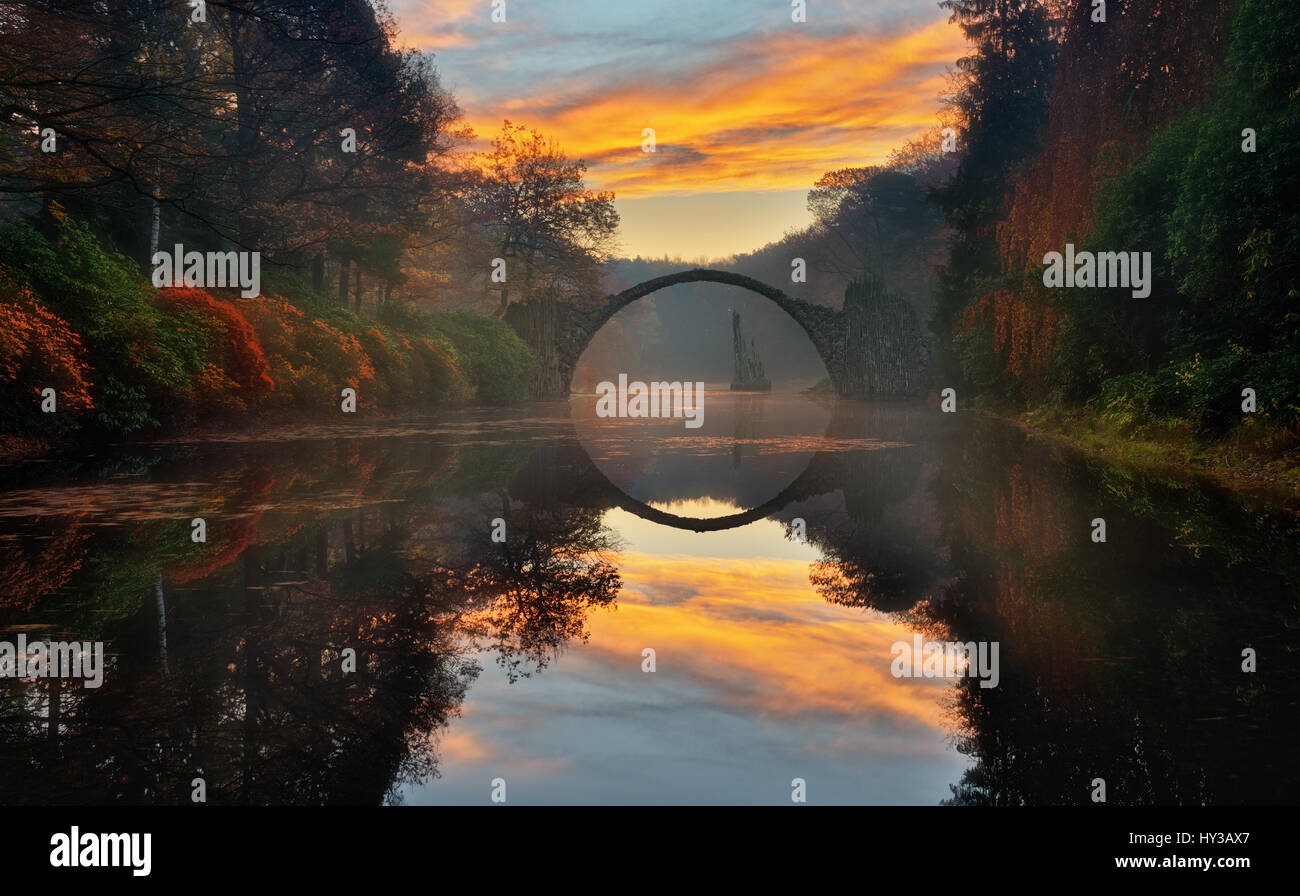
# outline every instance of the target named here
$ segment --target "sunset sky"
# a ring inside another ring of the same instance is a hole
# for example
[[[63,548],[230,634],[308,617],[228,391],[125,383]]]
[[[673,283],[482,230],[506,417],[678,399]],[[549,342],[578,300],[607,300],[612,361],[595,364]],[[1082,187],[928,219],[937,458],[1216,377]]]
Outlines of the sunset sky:
[[[718,257],[756,248],[807,222],[806,190],[827,170],[882,162],[891,149],[935,125],[947,69],[964,53],[964,40],[934,0],[809,0],[806,23],[793,23],[787,0],[638,0],[629,4],[598,0],[507,0],[505,24],[491,22],[491,0],[390,0],[404,44],[433,53],[444,85],[451,89],[479,137],[494,137],[505,118],[554,136],[569,155],[589,163],[588,186],[616,191],[624,255]],[[656,129],[657,152],[641,151],[643,128]]]

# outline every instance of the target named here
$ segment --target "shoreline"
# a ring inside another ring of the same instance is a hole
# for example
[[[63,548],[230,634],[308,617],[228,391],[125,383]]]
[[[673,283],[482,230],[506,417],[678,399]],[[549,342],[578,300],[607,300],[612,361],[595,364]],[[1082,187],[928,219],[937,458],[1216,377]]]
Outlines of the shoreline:
[[[1272,456],[1261,452],[1247,452],[1226,440],[1211,444],[1198,443],[1188,438],[1157,440],[1140,433],[1128,436],[1115,432],[1095,417],[1079,412],[1054,417],[1041,410],[1012,412],[981,408],[977,413],[1012,425],[1034,438],[1071,448],[1091,459],[1152,475],[1168,475],[1197,480],[1239,496],[1267,503],[1300,515],[1300,450],[1284,451]]]

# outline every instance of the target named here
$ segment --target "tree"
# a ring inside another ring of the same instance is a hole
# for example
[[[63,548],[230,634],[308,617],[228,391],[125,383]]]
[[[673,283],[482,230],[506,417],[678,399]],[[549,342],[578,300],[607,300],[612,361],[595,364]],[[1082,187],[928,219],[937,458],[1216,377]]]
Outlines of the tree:
[[[942,245],[944,236],[941,215],[928,200],[918,174],[903,170],[901,166],[838,169],[824,174],[809,193],[808,206],[813,215],[815,229],[835,251],[835,272],[855,277],[867,274],[891,290],[902,292],[904,286],[919,278],[929,266],[930,255]]]
[[[346,267],[360,260],[388,284],[398,281],[401,250],[427,226],[434,207],[449,186],[438,163],[455,141],[456,104],[440,86],[428,57],[394,47],[395,26],[367,0],[237,0],[209,5],[206,23],[192,23],[182,9],[153,0],[119,0],[102,4],[0,0],[0,192],[49,210],[54,202],[110,234],[145,266],[159,243],[173,242],[260,251],[281,265],[311,269],[318,288],[323,288],[325,254],[332,251]],[[40,134],[50,128],[56,136],[57,152],[41,152]],[[345,127],[355,132],[355,151],[343,149]]]
[[[947,209],[960,217],[958,223],[976,223],[1000,208],[1002,187],[1011,168],[1039,145],[1039,131],[1046,117],[1057,48],[1050,38],[1047,10],[1036,0],[944,0],[938,5],[951,11],[950,22],[958,25],[975,49],[957,62],[954,94],[948,99],[960,119],[958,140],[961,152],[957,177],[942,194]]]
[[[168,13],[149,0],[128,0],[104,4],[3,0],[0,6],[0,191],[7,199],[36,200],[48,210],[56,203],[128,235],[123,241],[137,258],[144,256],[147,241],[129,235],[150,233],[138,216],[162,183],[176,186],[168,195],[181,196],[201,181],[198,172],[206,151],[195,142],[197,123],[212,119],[218,100],[191,62],[205,53],[203,29],[186,30],[183,16]]]
[[[1007,175],[1039,146],[1041,128],[1046,118],[1056,51],[1048,12],[1038,0],[943,0],[940,6],[951,11],[950,22],[957,24],[973,45],[973,52],[959,60],[953,76],[954,90],[948,101],[958,120],[957,134],[960,157],[955,178],[935,193],[957,233],[951,244],[948,263],[941,275],[941,288],[931,327],[946,345],[952,340],[954,326],[974,294],[978,295],[986,285],[983,281],[1001,273],[994,242],[994,226],[1003,213]],[[955,358],[940,354],[941,373],[949,383],[963,381]]]
[[[326,14],[311,0],[264,0],[224,7],[217,19],[229,55],[214,75],[235,97],[232,126],[227,127],[221,176],[229,195],[239,195],[238,241],[246,247],[279,250],[283,260],[298,266],[312,258],[316,287],[323,288],[322,253],[329,249],[340,261],[346,278],[354,262],[366,262],[389,283],[396,279],[395,249],[424,225],[427,199],[442,190],[436,160],[450,149],[458,108],[441,88],[428,58],[393,47],[393,27],[363,0],[334,3]],[[344,150],[345,128],[356,139]]]
[[[542,277],[557,290],[576,292],[596,282],[600,268],[612,255],[619,216],[613,205],[613,192],[593,192],[584,187],[585,162],[568,160],[554,139],[506,120],[490,151],[477,155],[462,194],[479,227],[490,235],[488,243],[507,264],[507,277],[512,276],[508,261],[515,258],[523,263],[523,290],[526,294]],[[501,283],[498,313],[503,314],[509,305],[511,280]]]

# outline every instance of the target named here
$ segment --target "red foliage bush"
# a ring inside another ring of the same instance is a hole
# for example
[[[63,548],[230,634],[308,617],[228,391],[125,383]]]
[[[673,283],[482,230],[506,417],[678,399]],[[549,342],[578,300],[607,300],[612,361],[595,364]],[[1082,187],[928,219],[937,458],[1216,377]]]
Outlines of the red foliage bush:
[[[318,320],[313,320],[300,342],[306,350],[308,358],[325,371],[338,375],[342,380],[341,384],[357,389],[374,384],[375,372],[370,358],[355,336]]]
[[[202,289],[191,287],[159,289],[159,301],[166,310],[181,306],[196,311],[215,325],[214,351],[208,368],[200,379],[197,391],[220,404],[228,404],[227,398],[236,398],[238,403],[253,405],[265,399],[275,388],[270,366],[253,328],[240,310],[233,305],[215,298]],[[238,396],[224,396],[232,384],[238,388]]]

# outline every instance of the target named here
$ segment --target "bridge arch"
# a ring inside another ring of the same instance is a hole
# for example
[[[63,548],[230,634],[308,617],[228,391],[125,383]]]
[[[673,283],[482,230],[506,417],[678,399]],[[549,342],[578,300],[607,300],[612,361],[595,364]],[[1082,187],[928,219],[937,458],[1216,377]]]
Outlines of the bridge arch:
[[[540,396],[559,397],[567,395],[579,360],[597,332],[619,312],[637,300],[667,287],[690,282],[711,282],[737,286],[769,299],[799,324],[821,357],[832,385],[841,393],[846,392],[845,348],[841,312],[793,297],[781,290],[742,274],[714,269],[697,268],[651,279],[586,306],[555,302],[546,310],[529,302],[510,306],[505,318],[538,353],[544,377],[537,391]]]
[[[817,491],[817,478],[809,473],[818,457],[813,458],[804,472],[774,497],[757,506],[724,516],[704,518],[682,516],[658,509],[645,502],[631,496],[615,485],[592,463],[593,472],[606,488],[612,504],[644,520],[668,527],[699,533],[722,531],[738,528],[763,519],[772,518],[789,504],[821,492]],[[823,486],[823,491],[831,491],[834,485]]]

